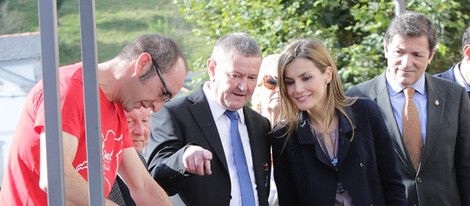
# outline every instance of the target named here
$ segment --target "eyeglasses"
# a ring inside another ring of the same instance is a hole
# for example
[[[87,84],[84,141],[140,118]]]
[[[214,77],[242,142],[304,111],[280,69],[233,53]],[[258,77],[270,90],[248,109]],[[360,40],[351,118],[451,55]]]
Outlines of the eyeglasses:
[[[158,75],[162,83],[165,90],[163,94],[162,93],[162,98],[164,102],[168,102],[172,98],[172,94],[167,86],[167,85],[163,77],[162,78],[162,73],[160,68],[154,59],[152,57],[152,62],[156,69]]]
[[[274,90],[278,86],[278,82],[277,78],[269,75],[265,75],[262,80],[262,83],[264,87],[270,90]]]

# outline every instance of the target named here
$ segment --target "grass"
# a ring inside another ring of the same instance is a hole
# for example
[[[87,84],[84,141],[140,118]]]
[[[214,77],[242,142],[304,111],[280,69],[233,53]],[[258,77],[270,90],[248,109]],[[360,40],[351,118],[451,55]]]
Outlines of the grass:
[[[172,38],[183,50],[190,66],[199,59],[206,59],[210,54],[211,48],[204,37],[196,36],[192,33],[192,26],[184,21],[183,17],[180,15],[176,6],[167,0],[95,0],[95,9],[96,37],[98,53],[98,62],[102,62],[110,59],[116,55],[126,44],[138,36],[147,33],[159,33]],[[65,0],[58,12],[58,32],[60,65],[70,64],[81,60],[80,37],[79,1],[73,0]],[[15,20],[6,25],[6,29],[0,29],[0,34],[5,32],[12,33],[39,31],[37,0],[9,0],[8,5],[8,16],[4,19],[15,18]]]

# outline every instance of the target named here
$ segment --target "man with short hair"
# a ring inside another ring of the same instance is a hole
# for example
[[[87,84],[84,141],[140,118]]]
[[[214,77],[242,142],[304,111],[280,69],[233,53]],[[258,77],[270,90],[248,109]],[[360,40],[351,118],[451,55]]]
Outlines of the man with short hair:
[[[171,195],[178,193],[180,197],[186,205],[201,206],[268,205],[270,165],[270,147],[266,136],[270,129],[270,124],[268,120],[247,106],[255,89],[261,62],[261,53],[258,45],[254,39],[244,33],[235,33],[221,37],[215,44],[212,54],[207,63],[210,80],[187,97],[178,98],[166,104],[152,119],[152,133],[148,147],[148,153],[149,170],[156,181]]]
[[[142,154],[143,150],[147,144],[150,137],[150,120],[151,112],[150,108],[140,107],[142,108],[134,109],[130,112],[125,112],[127,118],[127,122],[129,129],[129,133],[132,138],[134,147],[143,163],[147,168],[147,164]],[[131,206],[136,204],[130,194],[129,189],[125,183],[119,175],[118,175],[108,197],[112,201],[121,206]]]
[[[399,161],[399,167],[406,189],[408,205],[470,205],[470,103],[465,89],[458,85],[425,73],[427,67],[431,62],[436,51],[437,37],[435,28],[432,22],[422,14],[415,12],[407,12],[394,18],[387,29],[384,39],[384,51],[387,62],[387,68],[385,72],[377,77],[349,89],[346,93],[351,96],[365,96],[375,101],[381,109],[389,132],[393,139],[396,154]]]
[[[461,46],[462,44],[461,50],[462,48],[462,60],[454,65],[448,70],[442,73],[436,74],[435,76],[450,80],[457,83],[466,89],[467,93],[470,99],[470,25],[465,31],[462,37]]]
[[[183,86],[186,69],[186,64],[182,53],[175,43],[170,39],[159,35],[143,35],[127,45],[116,57],[97,66],[98,83],[99,87],[104,184],[104,193],[106,198],[118,173],[126,182],[134,199],[138,205],[171,205],[169,198],[159,185],[155,183],[140,160],[133,147],[132,140],[128,133],[127,120],[124,112],[140,107],[151,108],[155,112]],[[47,174],[46,139],[44,113],[43,85],[41,80],[29,94],[17,128],[12,140],[7,168],[0,194],[0,205],[47,205],[48,178]],[[83,90],[82,63],[71,65],[59,68],[60,106],[62,117],[62,126],[65,196],[66,205],[87,205],[89,201],[87,180],[88,166],[86,154],[86,143],[84,117],[84,95]],[[111,201],[105,199],[105,205],[116,205]]]

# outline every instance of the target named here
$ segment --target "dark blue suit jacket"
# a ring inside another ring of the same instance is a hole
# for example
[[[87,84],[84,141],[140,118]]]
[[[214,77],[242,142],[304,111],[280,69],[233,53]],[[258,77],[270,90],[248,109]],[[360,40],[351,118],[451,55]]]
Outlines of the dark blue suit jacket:
[[[451,67],[451,68],[444,72],[436,74],[434,76],[446,79],[450,81],[454,82],[458,84],[458,82],[457,82],[453,71],[455,67],[456,67],[460,68],[460,64],[462,64],[459,62]],[[470,99],[470,93],[468,90],[467,93]]]
[[[456,66],[460,66],[460,62],[456,64],[451,67],[451,68],[444,72],[440,73],[439,73],[435,75],[434,76],[442,78],[449,80],[453,82],[457,82],[456,81],[453,71]]]
[[[313,135],[305,112],[301,113],[297,128],[293,136],[287,139],[285,128],[276,131],[271,135],[274,163],[274,174],[277,187],[280,205],[303,205],[307,206],[314,205],[334,205],[337,185],[339,180],[348,192],[354,205],[393,205],[397,206],[406,205],[405,188],[401,181],[391,137],[388,132],[379,108],[375,103],[367,99],[359,99],[352,106],[347,108],[347,112],[352,119],[353,125],[352,127],[344,115],[338,112],[340,133],[338,149],[338,164],[337,169],[333,166]],[[354,138],[350,137],[354,132]]]

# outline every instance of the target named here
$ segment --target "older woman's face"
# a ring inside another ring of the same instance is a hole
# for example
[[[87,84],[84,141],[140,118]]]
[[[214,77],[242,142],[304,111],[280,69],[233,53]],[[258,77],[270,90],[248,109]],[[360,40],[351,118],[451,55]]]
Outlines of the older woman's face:
[[[258,78],[259,78],[257,86],[257,91],[262,115],[266,116],[269,115],[278,115],[280,106],[280,97],[279,92],[277,68],[278,62],[278,58],[274,58],[265,60],[270,62],[263,62],[261,70]]]

